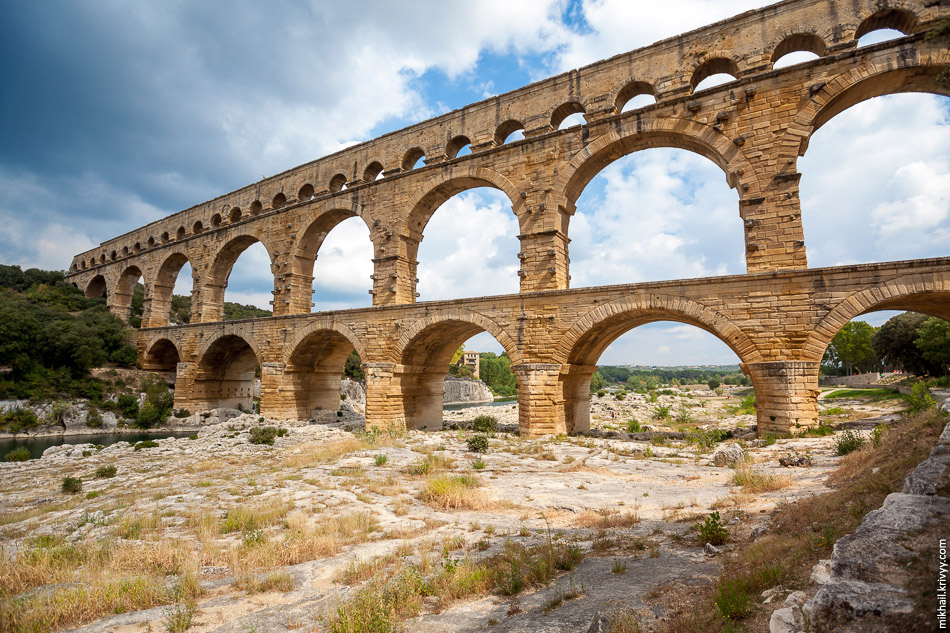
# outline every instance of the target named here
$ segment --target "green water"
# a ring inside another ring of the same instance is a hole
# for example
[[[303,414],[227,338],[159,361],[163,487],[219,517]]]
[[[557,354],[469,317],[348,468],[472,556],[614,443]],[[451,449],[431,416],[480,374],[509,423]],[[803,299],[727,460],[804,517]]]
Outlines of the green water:
[[[84,444],[88,443],[106,446],[123,441],[133,443],[146,440],[154,440],[172,437],[187,437],[192,433],[184,432],[169,432],[152,433],[134,432],[63,436],[59,435],[33,438],[28,437],[0,440],[0,459],[16,448],[25,447],[30,451],[31,459],[35,459],[41,457],[44,451],[51,447],[66,444]]]

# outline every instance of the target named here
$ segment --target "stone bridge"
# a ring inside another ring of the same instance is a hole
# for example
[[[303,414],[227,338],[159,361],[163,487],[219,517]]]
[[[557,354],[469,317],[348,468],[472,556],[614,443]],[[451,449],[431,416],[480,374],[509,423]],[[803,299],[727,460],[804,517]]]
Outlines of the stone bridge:
[[[800,209],[797,163],[814,132],[843,109],[875,96],[911,91],[950,95],[935,79],[950,66],[947,38],[926,38],[926,32],[950,16],[948,0],[788,0],[497,96],[344,150],[180,212],[106,242],[74,258],[67,279],[93,296],[105,294],[114,313],[128,317],[135,285],[141,277],[145,287],[144,318],[138,341],[144,367],[177,371],[176,405],[193,410],[249,402],[256,368],[261,366],[261,412],[270,416],[306,418],[315,407],[338,408],[338,379],[350,350],[358,350],[367,376],[367,424],[430,428],[441,425],[441,384],[453,351],[470,336],[488,330],[509,353],[518,379],[521,426],[528,435],[585,430],[589,423],[588,382],[602,351],[623,332],[653,320],[674,320],[701,327],[731,346],[754,382],[760,429],[794,431],[817,423],[817,367],[830,338],[851,318],[876,309],[908,309],[950,319],[950,258],[808,270]],[[569,243],[573,206],[587,184],[610,163],[632,152],[653,147],[679,147],[712,159],[738,194],[748,271],[745,275],[569,290]],[[439,302],[416,302],[417,250],[430,216],[452,195],[484,185],[504,192],[519,223],[520,294]],[[311,314],[313,266],[324,238],[339,222],[356,215],[366,223],[374,247],[373,308]],[[268,250],[274,279],[272,318],[223,322],[224,289],[239,254],[258,241]],[[191,325],[171,327],[168,314],[177,274],[188,261],[193,277]],[[859,37],[879,28],[894,28],[904,37],[857,49]],[[816,53],[819,59],[776,70],[773,62],[795,50]],[[704,77],[729,72],[735,81],[697,92]],[[640,94],[654,95],[657,103],[624,113],[623,105]],[[572,113],[584,113],[586,124],[559,130],[560,123]],[[524,140],[508,140],[519,129]]]

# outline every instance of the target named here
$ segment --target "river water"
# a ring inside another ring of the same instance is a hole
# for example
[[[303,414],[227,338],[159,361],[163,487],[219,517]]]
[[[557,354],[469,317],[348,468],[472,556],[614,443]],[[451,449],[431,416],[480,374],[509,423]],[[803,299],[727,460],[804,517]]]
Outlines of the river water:
[[[73,435],[64,436],[60,435],[31,438],[27,437],[12,439],[0,439],[0,461],[14,448],[25,447],[30,451],[32,460],[41,457],[44,451],[51,447],[66,444],[83,444],[90,443],[105,446],[124,441],[132,443],[147,440],[154,440],[172,437],[187,437],[193,433],[187,432],[174,432],[167,431],[155,433],[133,432],[101,434]]]

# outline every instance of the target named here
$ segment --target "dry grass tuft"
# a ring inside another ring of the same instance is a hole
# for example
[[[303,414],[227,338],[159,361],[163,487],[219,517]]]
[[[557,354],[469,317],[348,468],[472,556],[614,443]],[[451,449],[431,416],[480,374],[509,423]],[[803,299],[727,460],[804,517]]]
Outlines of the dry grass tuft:
[[[480,482],[474,475],[438,475],[427,479],[419,496],[420,500],[434,508],[446,510],[451,509],[485,509],[491,505],[484,492],[478,489]]]
[[[597,511],[587,510],[580,514],[574,523],[577,527],[598,528],[620,528],[633,527],[641,522],[639,514],[635,511],[622,512],[618,510],[603,508]]]
[[[761,493],[773,491],[789,487],[792,482],[791,478],[786,476],[778,477],[757,472],[753,469],[751,465],[743,463],[737,466],[732,481],[733,484],[741,487],[744,492],[755,493]]]

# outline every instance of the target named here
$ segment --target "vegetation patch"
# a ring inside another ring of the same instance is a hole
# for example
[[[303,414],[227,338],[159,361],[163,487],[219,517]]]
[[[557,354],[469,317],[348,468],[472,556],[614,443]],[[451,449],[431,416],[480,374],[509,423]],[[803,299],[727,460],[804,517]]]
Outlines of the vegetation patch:
[[[265,426],[263,427],[252,427],[249,433],[249,443],[253,444],[273,446],[276,438],[287,436],[288,430],[282,427]]]
[[[419,496],[420,500],[433,507],[444,510],[453,509],[480,509],[488,506],[484,494],[478,490],[480,483],[474,475],[437,475],[426,480],[425,484]]]

